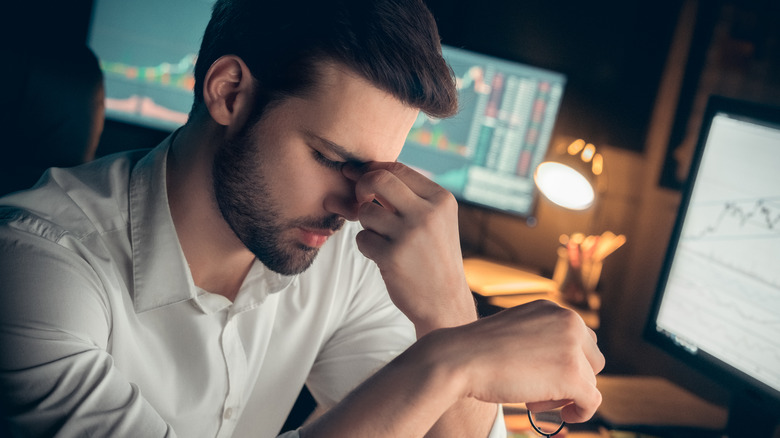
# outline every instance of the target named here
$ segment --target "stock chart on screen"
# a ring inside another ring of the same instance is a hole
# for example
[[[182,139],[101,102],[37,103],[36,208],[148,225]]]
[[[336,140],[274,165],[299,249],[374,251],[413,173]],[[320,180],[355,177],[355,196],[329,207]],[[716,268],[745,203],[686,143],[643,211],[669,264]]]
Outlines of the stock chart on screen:
[[[90,29],[89,44],[99,59],[105,76],[106,92],[106,114],[109,118],[171,131],[186,122],[193,98],[193,69],[202,34],[209,19],[213,0],[177,0],[167,1],[137,0],[132,1],[108,0],[96,0]]]
[[[421,113],[408,136],[399,160],[416,168],[450,191],[459,199],[476,205],[523,216],[531,214],[535,195],[533,171],[546,155],[561,100],[566,79],[562,74],[515,62],[460,49],[445,46],[442,52],[456,75],[460,109],[456,116],[444,120],[433,119]]]

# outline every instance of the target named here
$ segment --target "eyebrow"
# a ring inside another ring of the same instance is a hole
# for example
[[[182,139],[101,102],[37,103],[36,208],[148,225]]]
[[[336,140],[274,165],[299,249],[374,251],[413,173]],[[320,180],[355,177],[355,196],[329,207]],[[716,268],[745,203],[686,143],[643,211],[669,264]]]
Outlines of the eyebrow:
[[[369,161],[357,156],[350,152],[344,147],[312,132],[308,130],[304,130],[304,134],[311,139],[319,143],[344,160],[344,161],[351,162],[358,164],[363,164]]]

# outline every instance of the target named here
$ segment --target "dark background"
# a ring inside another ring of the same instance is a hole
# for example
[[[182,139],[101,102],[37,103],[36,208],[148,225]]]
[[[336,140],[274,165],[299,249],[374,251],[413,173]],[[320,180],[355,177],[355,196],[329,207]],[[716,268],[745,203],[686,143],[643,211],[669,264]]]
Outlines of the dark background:
[[[437,19],[443,43],[513,60],[564,73],[568,78],[556,129],[559,133],[588,139],[596,144],[607,144],[636,151],[643,150],[647,125],[679,10],[682,2],[670,0],[648,1],[549,1],[485,0],[479,1],[427,0],[428,4]]]
[[[548,1],[490,0],[473,1],[451,0],[426,0],[438,21],[443,43],[564,73],[568,78],[556,131],[567,135],[584,137],[598,144],[608,144],[634,151],[642,151],[649,118],[674,26],[682,2],[677,0],[584,2],[571,0]],[[3,29],[3,45],[29,47],[37,51],[60,50],[70,44],[80,44],[87,40],[92,2],[88,0],[62,2],[47,0],[40,2],[20,2],[5,6]],[[136,129],[109,121],[99,154],[109,153],[108,148],[119,150]],[[148,134],[153,142],[160,137],[160,133],[149,131],[138,135]]]

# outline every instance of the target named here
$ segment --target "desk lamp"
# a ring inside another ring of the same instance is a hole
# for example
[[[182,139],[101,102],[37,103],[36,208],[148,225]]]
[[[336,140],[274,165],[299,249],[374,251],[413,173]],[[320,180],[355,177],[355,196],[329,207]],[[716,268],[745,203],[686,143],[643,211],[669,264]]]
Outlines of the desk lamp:
[[[594,204],[595,192],[590,177],[586,177],[574,168],[582,168],[585,164],[594,163],[587,167],[597,168],[600,174],[603,162],[600,154],[595,154],[595,147],[580,139],[573,142],[565,149],[559,145],[557,151],[553,151],[552,156],[560,156],[554,161],[545,161],[538,166],[534,174],[534,181],[542,193],[555,204],[572,210],[583,210]],[[476,257],[464,258],[464,269],[471,290],[487,299],[490,304],[501,302],[494,299],[503,296],[531,295],[542,294],[546,296],[558,294],[560,284],[535,272],[529,272],[525,270]],[[565,142],[560,144],[565,146]]]
[[[518,269],[480,260],[470,259],[464,261],[468,281],[473,290],[479,294],[487,297],[487,302],[504,308],[535,298],[527,294],[542,293],[554,298],[560,292],[564,300],[588,313],[583,316],[593,328],[598,327],[597,304],[591,303],[593,295],[588,292],[594,288],[600,274],[601,260],[583,253],[584,266],[571,265],[569,251],[559,248],[555,274],[552,280]],[[584,210],[593,207],[603,169],[603,158],[594,145],[582,139],[576,139],[570,143],[563,141],[551,149],[548,160],[538,165],[534,175],[534,181],[545,198],[557,205],[570,210]],[[593,250],[619,246],[623,241],[604,238],[590,246]],[[578,251],[582,248],[581,243],[573,239]],[[596,236],[589,236],[587,242],[592,242]]]
[[[541,193],[550,201],[564,208],[575,210],[584,210],[594,204],[596,180],[603,170],[603,158],[601,154],[597,153],[594,145],[582,139],[576,139],[564,149],[565,143],[561,143],[554,149],[550,160],[540,163],[534,174],[534,180]]]
[[[582,139],[576,139],[566,146],[566,142],[559,143],[551,152],[551,160],[541,163],[535,171],[534,180],[541,193],[549,200],[555,204],[571,210],[584,210],[593,206],[603,171],[603,156],[596,152],[596,147]],[[571,237],[562,235],[561,240],[562,247],[558,248],[558,257],[553,278],[560,287],[563,295],[570,303],[583,307],[590,308],[598,305],[591,302],[594,298],[591,292],[595,289],[600,276],[603,259],[626,241],[624,235],[617,236],[609,231],[599,236],[585,236],[581,233],[575,233]],[[594,219],[597,214],[593,212]]]

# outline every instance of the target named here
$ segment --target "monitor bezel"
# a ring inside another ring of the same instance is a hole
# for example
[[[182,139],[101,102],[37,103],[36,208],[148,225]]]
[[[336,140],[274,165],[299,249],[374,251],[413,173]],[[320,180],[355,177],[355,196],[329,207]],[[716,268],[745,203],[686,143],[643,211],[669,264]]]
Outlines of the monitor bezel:
[[[657,329],[657,322],[663,297],[689,205],[698,173],[700,164],[715,116],[724,113],[736,118],[750,119],[780,126],[780,107],[721,96],[711,96],[708,100],[688,176],[684,184],[680,204],[662,266],[643,334],[645,339],[657,347],[715,381],[721,383],[732,392],[731,408],[735,408],[733,398],[744,400],[745,393],[758,404],[762,404],[771,410],[780,410],[780,391],[774,389],[706,352],[699,350],[694,354]]]

